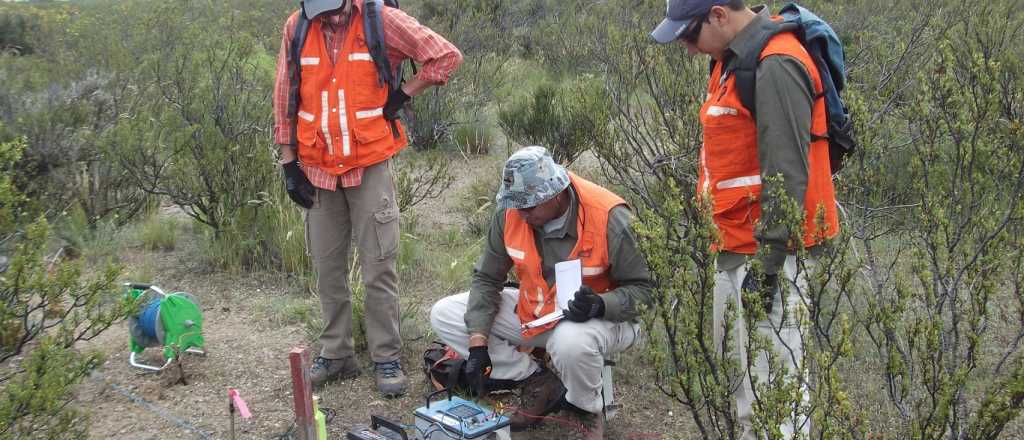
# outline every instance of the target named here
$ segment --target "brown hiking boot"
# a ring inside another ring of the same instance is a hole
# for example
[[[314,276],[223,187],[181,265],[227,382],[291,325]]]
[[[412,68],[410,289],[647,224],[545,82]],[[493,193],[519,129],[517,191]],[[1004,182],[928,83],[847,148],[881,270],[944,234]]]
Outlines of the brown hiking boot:
[[[360,370],[353,356],[339,359],[327,359],[318,355],[314,360],[310,370],[310,378],[313,388],[319,388],[330,382],[354,378],[360,374]]]
[[[603,440],[604,436],[604,415],[600,413],[593,413],[582,411],[578,411],[577,414],[580,424],[579,428],[582,440]]]
[[[385,397],[397,397],[405,394],[408,386],[408,380],[398,360],[395,361],[375,363],[375,371],[376,383],[379,390]]]
[[[511,430],[515,432],[523,431],[539,424],[543,417],[559,407],[566,390],[561,381],[552,370],[542,367],[525,380],[524,379],[520,392],[520,402],[518,410],[510,417]]]

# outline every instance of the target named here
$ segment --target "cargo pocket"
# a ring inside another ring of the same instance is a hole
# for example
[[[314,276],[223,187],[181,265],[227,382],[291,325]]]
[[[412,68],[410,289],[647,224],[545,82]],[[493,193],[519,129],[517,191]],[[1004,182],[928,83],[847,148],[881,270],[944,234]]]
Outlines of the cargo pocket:
[[[397,254],[399,237],[399,227],[398,222],[399,212],[397,207],[392,203],[388,203],[386,208],[379,210],[374,213],[375,223],[375,228],[378,240],[379,250],[378,260],[385,260],[393,257]]]
[[[716,195],[715,205],[713,214],[716,221],[718,221],[727,226],[740,226],[752,224],[754,218],[756,203],[758,196],[746,188],[742,188],[741,190],[729,191],[724,190]]]
[[[353,131],[356,139],[361,145],[369,144],[384,138],[390,134],[390,122],[382,117],[382,108],[374,109],[357,112]]]

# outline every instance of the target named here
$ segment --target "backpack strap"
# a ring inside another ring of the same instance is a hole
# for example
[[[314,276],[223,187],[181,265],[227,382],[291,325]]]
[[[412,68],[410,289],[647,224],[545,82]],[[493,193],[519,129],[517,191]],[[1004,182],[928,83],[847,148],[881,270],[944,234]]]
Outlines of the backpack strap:
[[[401,65],[397,71],[397,75],[393,75],[390,61],[387,56],[382,14],[382,10],[385,6],[385,0],[366,0],[363,7],[364,29],[367,47],[376,67],[380,84],[385,85],[391,90],[397,90],[401,85],[402,78]],[[394,139],[399,139],[400,135],[397,123],[393,119],[390,123]],[[394,3],[397,8],[397,0],[389,0]]]
[[[300,96],[299,91],[301,80],[301,52],[306,40],[309,29],[310,20],[305,16],[304,3],[301,3],[289,50],[286,54],[286,61],[288,68],[289,87],[288,88],[288,101],[287,114],[290,115],[296,115],[298,111]],[[297,118],[292,116],[292,127],[290,143],[294,146],[297,145]]]
[[[791,30],[792,26],[772,20],[763,20],[757,33],[760,37],[747,53],[735,60],[729,69],[735,76],[735,82],[740,100],[743,106],[751,113],[752,117],[756,119],[756,73],[760,60],[761,53],[767,45],[769,40],[777,34],[784,31]]]
[[[404,63],[402,63],[397,66],[395,70],[395,78],[400,82],[404,79],[403,73]],[[397,9],[401,9],[398,0],[383,0],[385,6],[390,7]],[[413,76],[417,75],[417,68],[415,62],[410,58],[409,63],[411,67]]]
[[[377,68],[380,84],[389,86],[392,90],[400,86],[396,82],[396,78],[393,77],[392,70],[387,54],[383,24],[382,11],[385,5],[383,0],[366,0],[363,8],[364,28],[366,35],[366,43],[370,54]]]

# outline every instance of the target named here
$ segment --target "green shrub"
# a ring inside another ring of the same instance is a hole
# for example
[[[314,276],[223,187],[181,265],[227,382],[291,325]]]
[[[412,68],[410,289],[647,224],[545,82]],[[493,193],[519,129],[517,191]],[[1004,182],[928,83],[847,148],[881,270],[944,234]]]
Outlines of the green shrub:
[[[138,233],[138,238],[144,249],[151,250],[173,250],[176,245],[179,226],[177,219],[156,215],[152,215],[141,224]]]
[[[512,16],[518,3],[490,0],[429,0],[404,5],[411,14],[456,45],[464,55],[464,62],[445,86],[431,88],[411,101],[410,109],[405,120],[412,147],[420,151],[451,147],[454,133],[462,126],[479,124],[485,120],[483,111],[493,99],[496,90],[506,84],[505,67],[512,59],[507,55],[512,52],[514,42],[508,37],[510,29],[518,20]],[[451,10],[459,10],[458,19],[450,15]]]
[[[404,212],[426,200],[437,198],[451,186],[452,180],[451,160],[446,153],[439,151],[426,151],[422,152],[410,151],[405,151],[394,159],[395,188],[399,211]]]
[[[253,234],[260,224],[269,224],[277,213],[266,211],[274,207],[268,188],[281,185],[279,170],[268,147],[271,132],[270,101],[273,77],[273,58],[263,50],[231,14],[209,13],[211,5],[187,2],[171,2],[145,6],[132,12],[136,18],[162,30],[150,37],[128,42],[132,49],[144,54],[136,63],[141,66],[138,80],[154,87],[139,87],[134,98],[142,101],[135,112],[121,117],[108,138],[111,152],[126,169],[132,170],[133,185],[149,193],[165,197],[198,222],[208,226],[220,254],[211,256],[213,260],[229,267],[256,268],[272,267],[276,261],[271,236]],[[225,39],[216,35],[232,35]]]
[[[128,302],[115,284],[121,268],[111,266],[96,269],[92,277],[84,277],[82,261],[68,261],[60,255],[46,255],[52,234],[47,220],[32,213],[15,213],[12,204],[0,203],[0,252],[10,256],[9,265],[0,269],[0,362],[6,366],[0,377],[0,438],[79,438],[85,430],[85,416],[70,405],[75,387],[102,360],[95,352],[80,352],[74,348],[77,342],[94,338],[123,318],[135,305]],[[0,144],[0,201],[20,200],[21,195],[15,193],[10,182],[25,146],[23,141]],[[25,357],[21,362],[11,362],[18,356]]]
[[[16,12],[5,7],[0,9],[0,56],[9,55],[31,55],[35,50],[32,39],[36,37],[35,32],[38,32],[39,26],[37,17],[22,13]]]
[[[68,349],[49,337],[42,339],[39,345],[30,352],[20,367],[21,373],[9,378],[0,392],[0,420],[6,422],[0,436],[4,439],[35,438],[41,439],[87,438],[89,415],[73,405],[68,405],[72,392],[83,378],[103,363],[103,358],[97,351],[82,355]]]
[[[608,99],[600,83],[592,80],[582,79],[564,84],[541,83],[527,99],[516,100],[510,106],[499,110],[500,125],[508,137],[521,145],[539,145],[547,148],[558,163],[571,164],[581,154],[598,143],[605,141],[608,135]]]

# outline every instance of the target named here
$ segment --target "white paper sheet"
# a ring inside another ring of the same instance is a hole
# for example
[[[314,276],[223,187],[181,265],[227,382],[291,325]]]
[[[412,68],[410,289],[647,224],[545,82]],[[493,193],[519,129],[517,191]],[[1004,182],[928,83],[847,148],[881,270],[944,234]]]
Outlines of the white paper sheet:
[[[575,293],[581,288],[582,282],[582,273],[581,260],[577,259],[558,263],[555,265],[557,305],[561,309],[566,309],[570,300],[573,299]]]
[[[556,297],[557,307],[555,311],[528,323],[522,325],[523,329],[527,329],[542,326],[549,323],[554,322],[563,318],[563,310],[568,307],[568,303],[574,296],[575,292],[579,290],[582,285],[582,268],[580,259],[556,263],[555,267],[556,289]]]

